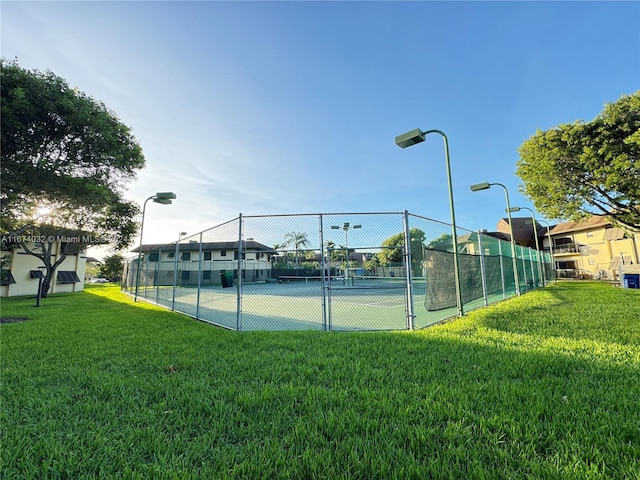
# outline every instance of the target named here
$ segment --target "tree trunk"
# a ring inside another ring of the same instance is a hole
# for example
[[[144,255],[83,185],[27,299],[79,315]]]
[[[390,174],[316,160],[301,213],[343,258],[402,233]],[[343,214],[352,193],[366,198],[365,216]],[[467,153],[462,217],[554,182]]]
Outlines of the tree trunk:
[[[46,298],[51,284],[52,275],[48,272],[47,274],[43,279],[40,292],[40,298]]]

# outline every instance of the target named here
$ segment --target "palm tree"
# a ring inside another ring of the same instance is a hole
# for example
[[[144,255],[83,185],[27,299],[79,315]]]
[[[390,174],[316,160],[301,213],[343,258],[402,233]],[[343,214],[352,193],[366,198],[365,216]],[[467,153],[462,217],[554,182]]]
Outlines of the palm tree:
[[[333,252],[333,251],[335,248],[335,243],[332,241],[329,240],[325,242],[325,246],[327,255],[329,258]]]
[[[328,263],[328,274],[330,275],[331,273],[333,256],[335,247],[335,242],[331,241],[332,240],[327,240],[325,243],[326,252],[326,256]]]
[[[285,249],[286,245],[285,243],[277,243],[272,246],[275,252],[275,254],[271,256],[272,262],[272,269],[276,262],[277,261],[283,261],[284,259],[280,256],[280,252]]]
[[[296,273],[299,268],[299,253],[298,251],[300,247],[308,246],[309,242],[308,238],[306,233],[300,232],[290,232],[285,235],[285,245],[293,246],[296,252]]]

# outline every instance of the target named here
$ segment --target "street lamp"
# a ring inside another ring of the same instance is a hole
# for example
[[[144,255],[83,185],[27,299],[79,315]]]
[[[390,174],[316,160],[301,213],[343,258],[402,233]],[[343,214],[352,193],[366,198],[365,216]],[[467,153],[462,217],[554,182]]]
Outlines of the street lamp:
[[[512,220],[510,210],[511,210],[507,186],[499,183],[482,182],[482,183],[471,185],[469,189],[474,192],[488,189],[495,185],[500,186],[505,190],[506,201],[510,233],[511,238],[512,260],[516,293],[516,295],[520,296],[519,278],[517,268],[516,251]]]
[[[542,280],[544,285],[546,280],[544,275],[544,271],[542,267],[540,258],[541,252],[540,250],[536,226],[537,222],[535,217],[534,212],[531,208],[525,207],[511,207],[508,212],[517,212],[521,210],[527,210],[531,212],[531,216],[533,223],[533,231],[535,239],[535,243],[538,257],[538,267],[539,275]]]
[[[549,246],[550,258],[553,278],[551,280],[555,280],[555,265],[554,261],[553,248],[552,239],[550,233],[550,223],[544,220],[539,220],[542,222],[546,225],[547,235]]]
[[[153,202],[165,205],[171,204],[173,199],[177,199],[175,193],[171,192],[159,192],[147,198],[144,203],[143,207],[140,231],[140,238],[139,251],[137,261],[136,281],[134,298],[134,302],[137,302],[139,288],[140,274],[140,265],[142,249],[142,240],[146,205],[149,200],[153,200]]]
[[[346,221],[342,226],[338,226],[332,225],[330,229],[343,229],[345,233],[345,243],[346,257],[345,282],[348,282],[349,260],[348,237],[348,231],[351,229],[359,229],[363,227],[359,225],[351,225]]]
[[[179,232],[178,240],[176,243],[174,263],[174,273],[173,286],[172,301],[172,305],[171,310],[174,310],[177,280],[178,262],[179,248],[181,237],[187,234],[187,232]]]
[[[435,129],[424,132],[419,129],[415,129],[395,137],[395,144],[404,149],[405,148],[423,142],[427,134],[434,133],[441,135],[444,141],[449,198],[450,209],[451,217],[454,263],[456,291],[458,314],[461,317],[464,313],[460,280],[459,263],[458,245],[453,194],[449,153],[448,140],[444,132]]]
[[[38,275],[38,288],[35,307],[40,307],[40,303],[42,296],[42,285],[44,276],[47,269],[46,265],[45,265],[37,267],[40,269],[36,272]]]

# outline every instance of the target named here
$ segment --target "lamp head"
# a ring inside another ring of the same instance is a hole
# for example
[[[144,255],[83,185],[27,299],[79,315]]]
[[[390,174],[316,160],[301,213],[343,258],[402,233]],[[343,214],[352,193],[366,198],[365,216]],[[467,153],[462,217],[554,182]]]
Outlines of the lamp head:
[[[404,148],[414,145],[421,142],[425,141],[425,134],[419,129],[415,129],[395,137],[395,142],[399,147]]]
[[[341,227],[333,225],[332,224],[331,229],[340,229]]]
[[[519,212],[521,209],[521,207],[512,207],[508,209],[505,209],[505,212],[509,213],[509,212],[513,213],[514,212]]]
[[[172,200],[167,198],[161,198],[155,197],[154,199],[153,197],[153,202],[165,205],[172,204]]]
[[[489,182],[484,182],[476,184],[470,186],[471,191],[475,192],[477,191],[489,189],[490,187],[491,186]]]
[[[362,225],[358,224],[359,225],[353,225],[352,228],[357,229],[362,228]]]
[[[155,194],[155,198],[165,200],[169,199],[170,200],[175,199],[177,198],[175,193],[171,192],[159,192]]]
[[[187,232],[179,232],[179,236],[183,236],[187,234]]]

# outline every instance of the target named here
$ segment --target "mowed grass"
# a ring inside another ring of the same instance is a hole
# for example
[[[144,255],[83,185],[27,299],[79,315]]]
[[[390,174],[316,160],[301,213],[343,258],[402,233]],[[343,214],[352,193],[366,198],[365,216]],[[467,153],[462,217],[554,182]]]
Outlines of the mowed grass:
[[[0,326],[1,356],[1,478],[321,479],[465,478],[640,479],[640,292],[597,283],[559,283],[419,332],[375,333],[277,332],[230,332],[142,303],[134,304],[114,286],[91,286],[84,293],[54,295],[43,300],[41,308],[33,308],[33,299],[3,299],[2,317],[29,317],[27,321]]]

